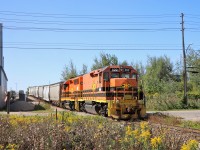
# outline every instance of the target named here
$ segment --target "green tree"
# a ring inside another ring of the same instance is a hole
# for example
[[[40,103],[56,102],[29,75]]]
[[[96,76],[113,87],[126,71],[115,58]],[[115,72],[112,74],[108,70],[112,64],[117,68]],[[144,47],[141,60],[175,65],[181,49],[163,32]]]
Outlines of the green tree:
[[[142,78],[145,73],[145,66],[141,63],[143,62],[136,62],[138,63],[131,62],[131,65],[138,73],[139,78]]]
[[[82,69],[83,70],[79,73],[82,74],[86,74],[87,72],[87,65],[83,64]]]
[[[128,66],[129,65],[127,61],[125,59],[123,62],[119,63],[119,65],[126,66]]]
[[[173,64],[171,63],[169,58],[165,56],[164,57],[160,56],[162,57],[148,57],[148,62],[146,68],[146,73],[143,78],[145,86],[145,91],[151,94],[164,92],[165,86],[166,83],[169,82],[173,81]]]
[[[78,75],[77,72],[76,67],[71,59],[70,60],[68,65],[65,65],[64,69],[61,74],[61,81],[64,81],[77,76]]]
[[[193,49],[189,49],[188,53],[187,54],[187,62],[186,60],[187,64],[188,78],[189,81],[187,82],[192,85],[191,91],[200,93],[200,50],[198,51],[194,51]]]
[[[105,67],[105,66],[114,65],[118,65],[118,58],[114,55],[107,54],[103,52],[102,53],[101,51],[100,56],[99,58],[95,57],[94,62],[94,63],[91,68],[91,70],[94,70]]]

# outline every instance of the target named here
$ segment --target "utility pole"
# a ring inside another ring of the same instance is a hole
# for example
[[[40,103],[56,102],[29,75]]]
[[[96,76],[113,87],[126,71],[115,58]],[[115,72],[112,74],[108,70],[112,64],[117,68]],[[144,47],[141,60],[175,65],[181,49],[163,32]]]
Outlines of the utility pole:
[[[181,23],[182,27],[181,32],[182,30],[182,42],[183,56],[183,68],[184,66],[183,72],[184,86],[184,97],[183,101],[186,107],[188,106],[187,91],[187,77],[186,62],[186,56],[185,49],[184,34],[184,15],[185,14],[181,13],[182,22]]]

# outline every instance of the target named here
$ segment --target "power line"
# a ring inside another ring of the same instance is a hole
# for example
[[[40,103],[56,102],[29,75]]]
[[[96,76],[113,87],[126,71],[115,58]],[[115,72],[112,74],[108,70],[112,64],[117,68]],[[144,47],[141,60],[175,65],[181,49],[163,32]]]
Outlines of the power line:
[[[62,32],[126,32],[143,31],[147,32],[164,31],[179,31],[179,28],[159,28],[155,29],[147,28],[95,28],[91,29],[90,27],[90,29],[78,28],[77,29],[73,28],[53,28],[37,27],[25,27],[9,26],[3,26],[5,30],[6,29],[15,30],[19,30],[36,31],[45,31]]]
[[[107,22],[103,21],[99,22],[83,21],[80,22],[76,21],[77,22],[73,21],[68,22],[62,21],[54,21],[50,20],[52,21],[36,20],[30,20],[18,19],[14,19],[0,18],[0,20],[3,20],[7,22],[22,23],[39,24],[56,25],[154,25],[169,24],[167,25],[172,24],[178,24],[178,21],[162,21],[146,22],[137,22],[139,21],[135,22],[117,22],[115,21],[116,22],[111,21]]]
[[[160,49],[156,48],[152,49],[153,48],[131,48],[127,49],[126,47],[126,49],[120,48],[121,49],[117,48],[75,48],[59,47],[53,47],[55,48],[49,47],[20,47],[10,46],[6,46],[3,48],[14,49],[29,50],[96,50],[94,51],[99,50],[120,50],[135,51],[146,51],[150,50],[153,51],[151,50],[158,51],[179,51],[182,49],[164,49],[158,48]]]
[[[57,45],[61,46],[59,45],[65,46],[63,45],[72,46],[144,46],[142,47],[147,46],[153,46],[157,47],[160,46],[165,47],[180,46],[180,44],[163,44],[165,43],[161,44],[162,43],[156,44],[157,43],[153,44],[141,44],[125,43],[121,44],[117,43],[59,43],[61,42],[57,43],[54,43],[50,42],[52,43],[44,42],[46,43],[36,42],[4,42],[4,44],[9,45],[28,45],[35,46],[39,45],[40,46],[50,45],[52,46]]]
[[[80,18],[97,19],[122,19],[139,18],[161,18],[174,17],[178,17],[178,15],[174,14],[168,14],[152,15],[107,15],[109,14],[101,15],[85,15],[79,14],[75,15],[69,14],[55,14],[39,13],[22,12],[5,11],[0,11],[1,15],[5,15],[20,16],[38,17],[57,18]],[[103,17],[105,18],[102,18]]]
[[[188,15],[189,18],[200,19],[200,15]]]

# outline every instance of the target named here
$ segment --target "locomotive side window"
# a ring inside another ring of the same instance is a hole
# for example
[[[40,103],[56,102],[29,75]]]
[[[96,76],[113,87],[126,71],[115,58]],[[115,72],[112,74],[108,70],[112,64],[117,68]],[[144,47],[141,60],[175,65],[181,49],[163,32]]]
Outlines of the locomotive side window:
[[[121,76],[121,78],[130,78],[130,77],[129,73],[122,73]]]
[[[111,78],[119,78],[119,73],[115,72],[116,73],[111,73]]]
[[[137,75],[136,74],[132,74],[132,78],[135,79],[137,79]]]
[[[75,79],[74,82],[75,85],[79,84],[79,79]]]
[[[68,84],[64,84],[64,89],[65,91],[68,86]]]
[[[109,81],[109,73],[108,72],[104,72],[103,77],[104,81]]]

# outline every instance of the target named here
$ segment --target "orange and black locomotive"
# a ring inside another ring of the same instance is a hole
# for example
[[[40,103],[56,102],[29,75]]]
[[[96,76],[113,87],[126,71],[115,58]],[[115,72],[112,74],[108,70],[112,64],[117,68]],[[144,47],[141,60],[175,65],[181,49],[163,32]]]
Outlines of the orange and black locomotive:
[[[105,116],[109,116],[117,119],[140,118],[145,117],[146,113],[145,105],[143,101],[141,95],[143,94],[138,94],[138,80],[137,71],[130,66],[118,66],[110,66],[95,70],[87,74],[82,75],[75,78],[70,79],[64,82],[62,87],[61,94],[61,99],[60,101],[63,106],[72,110],[82,111],[90,113],[97,114]]]

